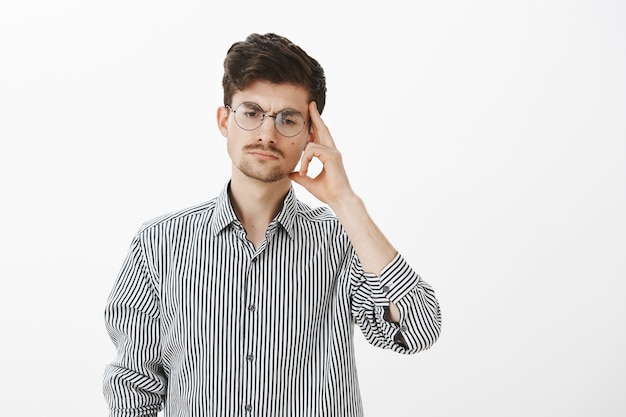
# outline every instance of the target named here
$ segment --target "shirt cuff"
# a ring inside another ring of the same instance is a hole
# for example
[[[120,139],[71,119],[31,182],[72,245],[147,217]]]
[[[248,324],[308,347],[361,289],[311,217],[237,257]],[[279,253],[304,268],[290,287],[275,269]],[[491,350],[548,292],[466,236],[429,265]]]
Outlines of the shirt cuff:
[[[402,256],[398,252],[391,262],[382,269],[380,276],[373,274],[366,274],[366,278],[372,290],[372,297],[375,305],[383,307],[388,306],[390,301],[395,302],[400,300],[415,288],[422,279],[410,266]]]

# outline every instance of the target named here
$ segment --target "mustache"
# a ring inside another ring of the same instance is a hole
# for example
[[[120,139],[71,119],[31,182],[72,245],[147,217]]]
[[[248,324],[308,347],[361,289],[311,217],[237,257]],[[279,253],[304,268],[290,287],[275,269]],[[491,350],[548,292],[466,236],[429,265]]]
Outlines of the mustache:
[[[261,144],[258,144],[254,145],[247,145],[242,148],[246,151],[258,150],[268,152],[272,152],[282,157],[284,156],[281,150],[280,150],[273,145],[269,144],[270,145],[265,146]]]

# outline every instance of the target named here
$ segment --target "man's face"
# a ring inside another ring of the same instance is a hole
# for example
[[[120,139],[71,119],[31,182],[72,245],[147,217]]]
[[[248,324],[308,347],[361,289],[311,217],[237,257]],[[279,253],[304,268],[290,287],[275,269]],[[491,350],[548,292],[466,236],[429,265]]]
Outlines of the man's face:
[[[307,123],[300,133],[292,137],[286,137],[280,134],[275,126],[275,117],[266,117],[258,128],[251,130],[245,130],[236,123],[234,112],[224,107],[218,108],[218,125],[223,136],[228,139],[227,148],[233,164],[233,170],[237,170],[246,176],[265,182],[274,182],[286,178],[295,168],[309,138],[309,130],[308,93],[304,88],[290,84],[271,84],[267,82],[258,81],[241,91],[236,92],[233,96],[230,105],[231,109],[239,112],[238,107],[241,103],[256,103],[267,115],[274,115],[286,109],[294,109],[300,112]]]

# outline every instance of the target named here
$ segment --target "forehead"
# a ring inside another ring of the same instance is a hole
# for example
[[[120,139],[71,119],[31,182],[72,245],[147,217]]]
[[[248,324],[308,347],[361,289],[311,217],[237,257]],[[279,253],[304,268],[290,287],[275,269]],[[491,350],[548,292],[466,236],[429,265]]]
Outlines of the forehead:
[[[288,108],[293,108],[299,110],[302,114],[307,114],[308,104],[310,100],[308,91],[303,87],[292,84],[274,84],[264,81],[256,81],[245,88],[241,90],[236,91],[232,98],[232,104],[235,106],[243,102],[253,102],[259,104],[264,111],[273,113]]]

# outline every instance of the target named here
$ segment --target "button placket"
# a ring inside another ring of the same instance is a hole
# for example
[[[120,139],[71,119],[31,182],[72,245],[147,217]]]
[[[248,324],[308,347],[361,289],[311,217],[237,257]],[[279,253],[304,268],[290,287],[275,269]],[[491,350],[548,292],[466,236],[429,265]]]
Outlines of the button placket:
[[[254,382],[256,378],[256,335],[258,331],[258,315],[257,315],[259,291],[258,285],[259,267],[259,254],[255,252],[250,260],[250,264],[247,272],[246,283],[246,310],[243,333],[245,337],[241,352],[243,364],[243,370],[245,377],[243,383],[244,393],[244,408],[247,415],[251,415],[256,396]]]

